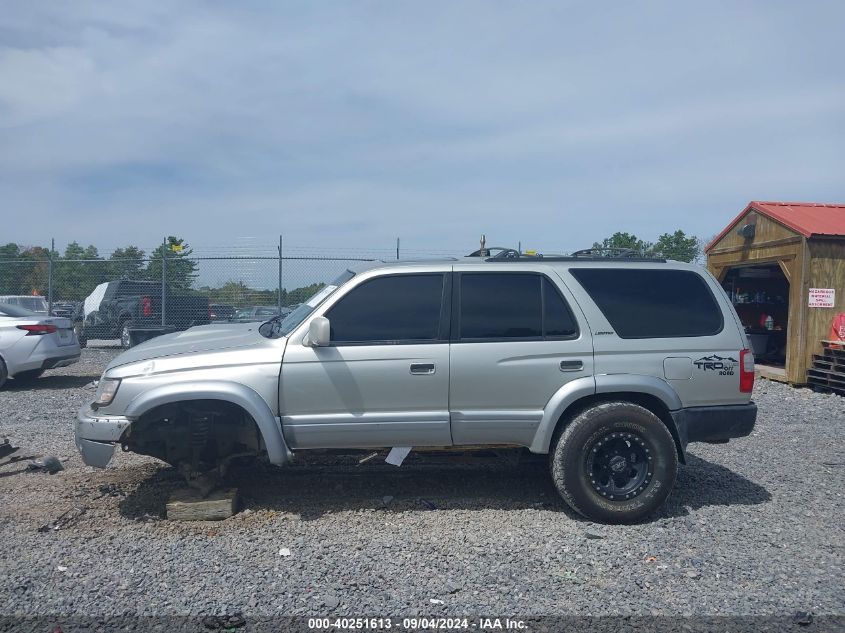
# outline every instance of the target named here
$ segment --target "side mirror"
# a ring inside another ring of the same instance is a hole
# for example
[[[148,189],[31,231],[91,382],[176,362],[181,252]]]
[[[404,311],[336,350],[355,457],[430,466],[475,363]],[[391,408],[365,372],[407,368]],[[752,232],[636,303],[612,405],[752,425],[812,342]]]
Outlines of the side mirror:
[[[312,319],[309,324],[308,337],[308,345],[314,347],[321,347],[329,345],[330,339],[330,321],[325,317],[319,316]]]

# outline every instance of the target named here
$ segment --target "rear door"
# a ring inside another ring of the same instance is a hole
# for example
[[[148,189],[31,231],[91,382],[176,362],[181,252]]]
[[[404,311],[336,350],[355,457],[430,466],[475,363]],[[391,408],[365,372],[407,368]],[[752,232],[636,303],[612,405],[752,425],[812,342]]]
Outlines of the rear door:
[[[450,408],[453,440],[456,445],[481,444],[511,444],[530,445],[547,403],[554,394],[568,382],[592,375],[592,347],[586,321],[566,288],[547,274],[519,269],[502,271],[497,264],[454,274],[450,392]]]
[[[308,347],[300,334],[292,336],[285,351],[280,384],[280,404],[285,436],[292,448],[329,448],[407,446],[446,446],[451,444],[448,404],[449,382],[448,300],[449,296],[449,273],[445,270],[436,272],[414,272],[376,276],[363,280],[327,306],[319,308],[311,318],[322,315],[330,319],[331,343],[326,347]]]

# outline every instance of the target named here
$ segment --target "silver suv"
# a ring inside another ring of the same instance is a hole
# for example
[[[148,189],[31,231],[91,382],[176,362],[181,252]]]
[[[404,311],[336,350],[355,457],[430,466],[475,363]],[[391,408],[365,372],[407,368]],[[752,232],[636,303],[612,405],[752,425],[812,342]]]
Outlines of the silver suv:
[[[399,447],[519,446],[549,456],[552,478],[563,499],[578,512],[598,522],[632,522],[652,513],[669,495],[689,441],[718,443],[751,434],[757,410],[751,400],[755,364],[737,315],[718,283],[699,266],[659,260],[522,256],[504,256],[442,261],[377,264],[348,271],[291,313],[262,324],[209,325],[159,337],[121,354],[109,364],[99,383],[96,400],[79,411],[75,440],[87,465],[106,467],[117,443],[126,450],[151,455],[194,473],[221,469],[235,457],[261,456],[283,466],[300,450]]]

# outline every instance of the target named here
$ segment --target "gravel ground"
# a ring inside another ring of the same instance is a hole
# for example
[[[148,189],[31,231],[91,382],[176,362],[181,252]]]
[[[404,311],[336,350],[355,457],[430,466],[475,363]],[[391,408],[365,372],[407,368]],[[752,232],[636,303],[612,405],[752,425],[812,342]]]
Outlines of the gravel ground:
[[[284,470],[258,466],[235,471],[232,476],[242,493],[244,511],[223,522],[176,523],[160,519],[169,493],[180,485],[172,469],[150,458],[120,452],[107,471],[84,467],[73,444],[72,424],[77,408],[94,393],[90,384],[117,350],[86,349],[80,364],[48,373],[32,387],[9,385],[0,392],[0,432],[21,448],[19,455],[57,454],[67,469],[55,475],[23,471],[26,461],[0,467],[0,614],[12,616],[58,614],[253,614],[363,615],[546,614],[791,614],[803,610],[818,615],[845,613],[843,494],[845,487],[845,398],[760,380],[754,394],[761,410],[754,435],[723,445],[693,445],[667,505],[657,517],[641,525],[612,527],[589,523],[568,511],[551,486],[544,461],[516,451],[475,455],[413,454],[399,470],[375,459],[359,466],[355,457],[311,456]],[[61,530],[40,533],[37,528],[78,507],[86,510],[76,522]]]

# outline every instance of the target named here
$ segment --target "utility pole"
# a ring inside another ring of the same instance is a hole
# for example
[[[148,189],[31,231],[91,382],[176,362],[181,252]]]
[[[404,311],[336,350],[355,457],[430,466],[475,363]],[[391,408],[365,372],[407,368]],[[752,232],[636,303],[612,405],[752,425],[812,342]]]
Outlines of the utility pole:
[[[278,264],[278,307],[279,313],[281,316],[282,308],[282,297],[283,275],[283,236],[280,234],[279,239],[278,253],[279,257]]]
[[[48,271],[48,316],[52,316],[53,308],[53,257],[55,249],[55,242],[54,238],[51,238],[51,247],[49,256]]]
[[[396,242],[396,259],[399,260],[400,256],[400,238],[397,237]]]
[[[162,279],[161,302],[161,324],[163,328],[166,326],[166,264],[167,242],[167,238],[165,237],[162,244]]]

